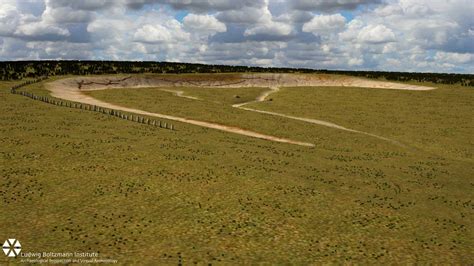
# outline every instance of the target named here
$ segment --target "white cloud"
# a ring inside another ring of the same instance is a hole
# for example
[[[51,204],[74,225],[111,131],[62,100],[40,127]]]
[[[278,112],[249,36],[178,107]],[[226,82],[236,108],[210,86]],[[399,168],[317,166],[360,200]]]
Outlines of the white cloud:
[[[292,32],[292,27],[289,25],[281,22],[277,22],[270,20],[254,27],[250,27],[244,32],[244,36],[268,35],[273,36],[287,36],[291,34]]]
[[[26,18],[24,17],[31,17],[23,14],[16,8],[15,1],[9,0],[3,0],[0,6],[0,36],[9,36],[13,34],[19,24],[21,24],[21,20]]]
[[[294,10],[290,10],[281,14],[278,16],[276,16],[274,20],[277,21],[288,23],[293,23],[297,24],[301,23],[305,23],[309,21],[313,18],[313,14],[310,12],[306,11]]]
[[[358,40],[362,42],[376,44],[391,42],[395,41],[395,35],[392,30],[383,25],[368,25],[361,30],[358,35]]]
[[[183,20],[183,24],[185,28],[189,31],[195,31],[207,34],[212,34],[218,32],[224,32],[228,29],[225,24],[217,20],[214,16],[208,15],[204,15],[188,14]]]
[[[468,53],[453,53],[441,52],[437,52],[435,56],[435,60],[443,62],[447,62],[459,64],[463,64],[474,63],[474,54]]]
[[[364,61],[362,58],[350,58],[348,62],[348,65],[351,66],[359,66],[363,65]]]
[[[145,25],[140,28],[137,31],[134,35],[134,40],[140,42],[154,43],[155,42],[171,42],[172,40],[172,36],[170,32],[164,27],[160,25]]]
[[[92,20],[93,16],[92,12],[81,10],[75,10],[70,7],[66,7],[54,8],[47,7],[42,16],[47,21],[58,23],[74,23],[87,22]]]
[[[356,18],[348,23],[346,26],[346,30],[345,31],[340,33],[339,36],[342,41],[348,42],[357,39],[358,35],[360,31],[364,26],[364,22],[359,19]]]
[[[166,60],[211,63],[254,64],[261,65],[349,69],[376,69],[420,71],[451,71],[474,72],[474,24],[472,18],[474,7],[471,0],[434,1],[430,0],[200,0],[89,0],[80,1],[59,0],[1,0],[0,11],[0,58],[5,59],[77,58],[135,60]],[[351,12],[351,18],[341,15],[342,10]],[[183,12],[187,13],[182,22],[179,18]]]
[[[25,24],[18,27],[14,33],[14,35],[19,37],[26,38],[33,40],[54,40],[63,39],[66,37],[70,36],[70,32],[66,29],[59,27],[55,25],[41,22],[33,22],[31,23]]]
[[[334,14],[332,15],[319,15],[314,17],[311,21],[304,24],[302,30],[305,32],[311,32],[315,34],[319,34],[336,33],[342,30],[346,23],[346,19],[340,14]]]
[[[258,23],[265,14],[265,10],[264,10],[260,8],[248,7],[241,8],[243,9],[230,10],[218,13],[217,18],[221,21],[225,23],[251,24]]]
[[[182,41],[188,41],[190,36],[189,37],[189,33],[183,32],[179,26],[175,27],[169,27],[158,25],[144,25],[140,27],[134,35],[134,41],[140,42],[151,43],[170,43]]]
[[[269,2],[267,1],[265,6],[261,7],[261,15],[258,20],[258,22],[253,25],[247,27],[243,34],[243,35],[251,40],[256,41],[287,41],[294,32],[292,22],[290,21],[279,21],[274,17],[269,8]]]
[[[124,20],[113,18],[100,18],[87,25],[87,32],[93,35],[95,40],[108,40],[112,41],[117,40],[122,36],[125,36],[129,32],[133,30],[134,28],[133,22],[129,20]],[[113,27],[110,26],[113,25]]]

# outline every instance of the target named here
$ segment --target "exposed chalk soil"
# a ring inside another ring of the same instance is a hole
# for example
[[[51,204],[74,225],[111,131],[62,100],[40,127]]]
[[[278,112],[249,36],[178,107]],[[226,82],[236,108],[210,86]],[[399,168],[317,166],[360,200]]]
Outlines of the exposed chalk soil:
[[[412,90],[421,91],[432,90],[436,88],[372,80],[342,76],[292,74],[241,74],[230,78],[224,75],[222,79],[213,79],[207,80],[200,78],[192,78],[180,79],[180,75],[129,76],[122,78],[104,76],[67,78],[47,83],[47,87],[51,92],[52,96],[66,100],[84,103],[102,107],[171,120],[242,135],[278,142],[312,147],[314,144],[272,136],[231,126],[168,115],[149,112],[138,109],[125,107],[98,100],[83,93],[85,91],[90,91],[119,88],[180,87],[220,87],[224,88],[247,87],[269,87],[270,89],[262,94],[254,101],[233,105],[235,108],[293,119],[356,133],[360,133],[388,141],[393,142],[392,140],[376,135],[347,128],[325,121],[293,116],[243,107],[250,103],[264,101],[270,94],[278,92],[279,87],[335,86],[340,87],[362,87],[378,89]],[[183,91],[171,89],[162,89],[165,91],[170,92],[177,96],[197,100],[197,98],[184,95]]]

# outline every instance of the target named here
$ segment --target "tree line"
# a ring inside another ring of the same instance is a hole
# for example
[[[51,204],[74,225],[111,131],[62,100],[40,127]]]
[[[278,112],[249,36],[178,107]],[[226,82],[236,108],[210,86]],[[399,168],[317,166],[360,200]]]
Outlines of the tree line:
[[[314,73],[337,74],[361,77],[373,79],[383,79],[394,81],[409,82],[407,81],[428,82],[443,84],[460,84],[463,86],[474,86],[474,75],[470,74],[434,73],[387,72],[379,71],[353,71],[295,68],[283,68],[244,66],[216,65],[164,62],[140,61],[86,61],[72,60],[62,61],[8,61],[0,62],[0,80],[19,80],[27,78],[37,78],[45,76],[72,75],[126,74],[155,73],[171,73],[175,74],[188,73],[229,73],[242,72],[265,73]]]

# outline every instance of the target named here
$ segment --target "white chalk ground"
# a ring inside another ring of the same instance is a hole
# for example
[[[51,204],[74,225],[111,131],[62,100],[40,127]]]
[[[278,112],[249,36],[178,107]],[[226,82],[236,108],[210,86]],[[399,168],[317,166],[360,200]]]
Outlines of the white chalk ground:
[[[268,87],[269,90],[258,96],[256,100],[249,102],[233,105],[233,107],[244,110],[282,117],[355,133],[367,135],[373,137],[399,145],[396,141],[369,133],[351,129],[329,122],[320,120],[293,116],[250,108],[244,106],[252,103],[265,101],[270,95],[279,91],[279,87],[314,87],[319,86],[358,87],[381,89],[410,90],[423,91],[436,89],[431,87],[418,86],[405,84],[363,79],[343,76],[288,74],[242,74],[238,80],[228,81],[204,81],[200,80],[194,81],[174,79],[168,79],[164,76],[147,77],[133,76],[121,78],[103,76],[95,77],[78,77],[58,80],[46,84],[52,96],[66,100],[143,115],[171,120],[242,135],[276,142],[293,144],[302,146],[313,147],[315,144],[272,136],[231,126],[168,115],[149,112],[138,109],[125,107],[105,102],[86,95],[82,91],[88,91],[121,88],[170,87],[218,87],[222,88],[249,87]],[[184,95],[184,91],[167,89],[161,89],[177,96],[195,100],[199,98]]]

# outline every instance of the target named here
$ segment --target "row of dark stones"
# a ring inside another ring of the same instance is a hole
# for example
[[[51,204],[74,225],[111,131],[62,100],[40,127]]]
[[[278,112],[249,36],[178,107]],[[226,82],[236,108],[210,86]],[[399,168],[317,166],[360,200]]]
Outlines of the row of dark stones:
[[[158,127],[172,130],[176,130],[173,124],[168,123],[147,118],[141,116],[123,113],[117,110],[104,108],[93,105],[83,104],[74,102],[62,101],[55,98],[44,96],[39,96],[29,92],[21,91],[16,90],[31,84],[37,83],[43,81],[47,79],[47,77],[43,77],[38,79],[24,82],[11,87],[11,93],[14,94],[24,96],[32,99],[59,106],[84,110],[89,111],[97,112],[117,117],[126,120]]]

